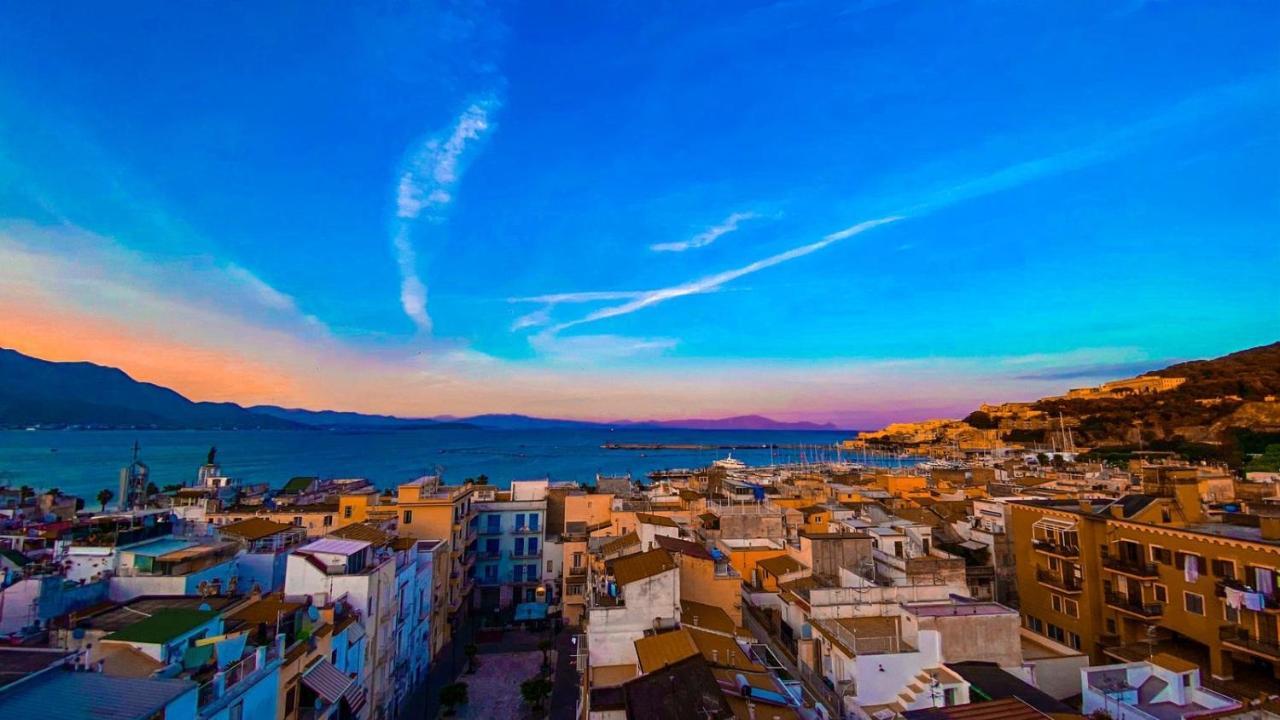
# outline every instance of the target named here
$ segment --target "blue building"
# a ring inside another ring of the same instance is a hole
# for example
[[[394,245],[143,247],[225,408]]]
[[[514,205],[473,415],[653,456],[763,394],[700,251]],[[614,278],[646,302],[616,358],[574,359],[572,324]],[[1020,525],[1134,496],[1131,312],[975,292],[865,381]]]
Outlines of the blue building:
[[[506,609],[523,602],[545,601],[547,590],[542,586],[545,534],[547,480],[513,482],[509,491],[481,487],[475,490],[475,502],[478,515],[477,533],[478,541],[475,580],[479,588],[475,602],[479,609],[491,611]]]

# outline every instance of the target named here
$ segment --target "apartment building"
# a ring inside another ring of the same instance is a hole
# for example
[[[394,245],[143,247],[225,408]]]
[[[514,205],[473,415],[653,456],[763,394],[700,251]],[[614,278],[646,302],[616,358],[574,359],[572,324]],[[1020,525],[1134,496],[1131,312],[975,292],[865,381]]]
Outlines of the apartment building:
[[[478,521],[476,529],[478,551],[475,577],[479,590],[475,598],[476,606],[486,611],[505,610],[524,602],[544,601],[553,594],[553,589],[543,585],[544,570],[543,555],[546,543],[547,480],[513,482],[509,491],[501,491],[487,487],[477,487],[473,499]]]
[[[478,518],[473,501],[473,485],[450,486],[443,484],[439,476],[425,476],[398,486],[395,498],[395,506],[398,514],[397,531],[401,536],[417,538],[443,539],[449,543],[450,561],[448,595],[446,601],[451,624],[456,624],[459,615],[466,612],[474,585]]]
[[[1035,632],[1087,653],[1096,663],[1111,659],[1129,663],[1163,651],[1201,665],[1215,679],[1273,683],[1280,678],[1280,518],[1235,512],[1207,515],[1195,477],[1176,479],[1168,496],[1133,495],[1107,500],[1017,500],[1010,502],[1011,532],[1019,562],[1017,575],[1023,625]]]

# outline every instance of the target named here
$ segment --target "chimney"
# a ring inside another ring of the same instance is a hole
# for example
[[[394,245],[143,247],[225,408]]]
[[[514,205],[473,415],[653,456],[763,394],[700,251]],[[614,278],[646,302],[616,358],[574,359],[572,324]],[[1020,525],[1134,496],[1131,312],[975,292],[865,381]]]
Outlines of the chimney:
[[[1280,516],[1263,516],[1259,518],[1262,539],[1267,540],[1276,541],[1280,540]]]
[[[1197,480],[1192,476],[1191,478],[1178,478],[1174,480],[1174,499],[1188,523],[1198,523],[1204,521],[1204,513]]]

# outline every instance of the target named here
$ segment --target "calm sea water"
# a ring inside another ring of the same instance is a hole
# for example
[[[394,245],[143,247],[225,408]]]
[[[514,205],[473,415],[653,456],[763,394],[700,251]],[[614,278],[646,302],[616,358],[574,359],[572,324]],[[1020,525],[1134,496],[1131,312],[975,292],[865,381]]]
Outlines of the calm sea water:
[[[720,445],[806,445],[806,459],[814,460],[816,446],[826,446],[828,457],[834,459],[833,445],[853,433],[827,432],[644,430],[476,430],[360,431],[0,431],[0,485],[30,485],[39,489],[58,487],[64,492],[90,498],[103,488],[117,488],[119,468],[129,463],[135,439],[157,485],[192,481],[210,446],[218,446],[218,460],[225,473],[248,482],[265,482],[278,487],[293,476],[364,477],[385,488],[440,468],[447,481],[455,482],[484,473],[494,485],[504,486],[514,479],[550,478],[561,481],[592,481],[596,473],[631,474],[638,479],[656,469],[701,467],[727,455],[728,450],[605,450],[604,443],[647,443]],[[751,465],[801,460],[801,450],[732,450],[733,456]]]

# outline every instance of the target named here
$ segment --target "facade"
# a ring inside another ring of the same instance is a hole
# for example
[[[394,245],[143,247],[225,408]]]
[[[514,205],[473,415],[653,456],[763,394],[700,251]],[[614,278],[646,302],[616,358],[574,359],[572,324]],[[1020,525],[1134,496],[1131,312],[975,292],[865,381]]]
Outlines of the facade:
[[[479,590],[475,599],[477,607],[489,612],[508,609],[522,602],[546,601],[555,591],[544,584],[545,568],[543,558],[546,540],[547,485],[545,481],[513,481],[510,491],[499,491],[489,488],[478,488],[475,494],[477,548],[476,580]]]
[[[1024,625],[1039,634],[1086,652],[1095,662],[1139,660],[1163,649],[1193,659],[1219,680],[1252,675],[1270,683],[1280,678],[1280,584],[1280,518],[1242,515],[1214,520],[1206,517],[1194,480],[1179,484],[1173,497],[1127,496],[1117,500],[1015,501],[1010,504],[1015,554],[1026,561],[1018,564],[1018,586]]]
[[[451,625],[456,625],[460,614],[465,612],[474,586],[474,571],[477,555],[477,518],[472,485],[453,486],[443,485],[439,476],[426,476],[398,486],[395,505],[397,513],[397,533],[403,537],[446,540],[449,545],[450,560],[448,593],[445,599]]]

